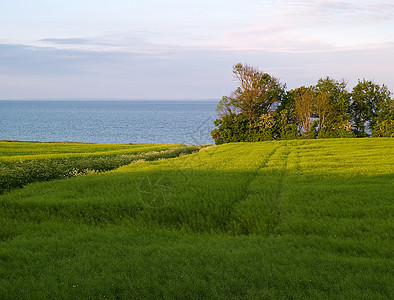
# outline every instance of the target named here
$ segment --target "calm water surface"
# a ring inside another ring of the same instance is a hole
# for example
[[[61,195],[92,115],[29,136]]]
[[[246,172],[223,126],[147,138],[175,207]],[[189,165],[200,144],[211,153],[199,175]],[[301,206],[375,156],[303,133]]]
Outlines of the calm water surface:
[[[43,141],[41,142],[56,141],[89,142],[98,143],[172,143],[195,144],[212,144],[213,140],[210,136],[210,132],[214,127],[213,123],[216,118],[216,109],[217,101],[0,101],[0,140]]]

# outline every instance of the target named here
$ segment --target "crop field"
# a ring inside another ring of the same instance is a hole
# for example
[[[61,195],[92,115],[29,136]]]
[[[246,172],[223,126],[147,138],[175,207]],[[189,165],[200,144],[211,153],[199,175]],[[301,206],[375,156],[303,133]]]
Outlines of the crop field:
[[[121,154],[137,154],[142,152],[159,151],[169,149],[180,145],[162,144],[98,144],[76,143],[50,143],[28,142],[14,142],[0,141],[0,162],[13,162],[23,160],[51,159],[68,157],[70,158],[92,156],[115,156]]]
[[[195,153],[151,161],[136,161],[106,172],[88,172],[83,176],[33,183],[21,188],[11,188],[0,196],[0,299],[254,299],[394,299],[394,243],[393,239],[394,225],[394,140],[389,138],[356,139],[299,140],[228,144],[203,148]],[[12,157],[38,155],[41,151],[16,150],[12,153],[2,149],[0,153],[12,165],[18,162]],[[50,144],[47,150],[48,155],[80,152],[71,148],[56,149],[56,144]],[[108,150],[98,149],[93,151],[118,151],[107,144]],[[195,152],[190,148],[182,154]],[[173,145],[165,151],[170,150],[180,145]]]
[[[93,144],[71,143],[48,143],[26,142],[12,142],[0,141],[0,194],[11,189],[24,186],[29,183],[77,176],[95,172],[111,170],[137,160],[155,160],[163,158],[176,157],[182,154],[187,154],[195,152],[200,149],[195,146],[172,145],[158,144]]]

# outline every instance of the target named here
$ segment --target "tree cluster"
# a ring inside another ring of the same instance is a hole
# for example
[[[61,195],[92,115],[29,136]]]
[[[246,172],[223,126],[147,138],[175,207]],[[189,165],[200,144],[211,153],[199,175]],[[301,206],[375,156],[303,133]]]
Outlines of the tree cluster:
[[[304,86],[288,91],[285,85],[280,83],[278,79],[253,67],[237,63],[233,68],[233,73],[239,84],[236,90],[229,96],[223,96],[217,107],[219,117],[215,122],[216,128],[210,133],[217,144],[232,142],[247,142],[304,138],[364,137],[368,136],[383,137],[394,137],[394,101],[391,97],[391,93],[385,85],[380,85],[368,80],[360,80],[350,93],[346,89],[346,81],[338,81],[328,77],[319,79],[315,86]]]

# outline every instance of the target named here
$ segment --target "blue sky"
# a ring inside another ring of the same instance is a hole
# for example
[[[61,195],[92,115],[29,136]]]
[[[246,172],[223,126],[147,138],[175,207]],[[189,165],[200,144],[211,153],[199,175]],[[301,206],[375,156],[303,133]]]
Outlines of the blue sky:
[[[67,98],[180,99],[217,99],[230,93],[237,86],[231,74],[232,66],[238,62],[250,64],[279,78],[289,89],[304,85],[315,84],[320,77],[329,76],[347,80],[350,89],[362,78],[370,79],[380,84],[385,84],[394,92],[394,1],[323,1],[191,0],[144,1],[124,0],[57,0],[15,0],[0,2],[0,99]]]

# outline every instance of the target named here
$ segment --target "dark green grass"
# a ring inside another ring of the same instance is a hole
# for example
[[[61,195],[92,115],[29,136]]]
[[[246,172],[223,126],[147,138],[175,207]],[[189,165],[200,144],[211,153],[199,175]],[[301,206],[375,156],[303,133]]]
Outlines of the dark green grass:
[[[364,243],[347,240],[324,239],[317,237],[299,237],[288,235],[274,237],[248,236],[231,237],[211,234],[193,235],[183,233],[158,230],[153,231],[131,226],[124,226],[98,228],[85,226],[55,226],[51,223],[50,228],[28,237],[20,237],[1,250],[1,258],[7,269],[2,269],[2,298],[79,298],[102,299],[159,298],[174,299],[185,298],[226,299],[253,298],[340,299],[358,299],[389,298],[392,292],[390,288],[392,264],[386,264],[390,260],[380,253],[370,253]]]
[[[151,162],[140,162],[109,172],[56,181],[33,184],[0,197],[0,225],[2,229],[0,253],[0,298],[52,298],[63,299],[88,298],[92,299],[161,298],[238,299],[242,298],[281,299],[393,299],[393,198],[393,141],[389,139],[344,139],[339,140],[293,141],[224,145],[177,158]]]

